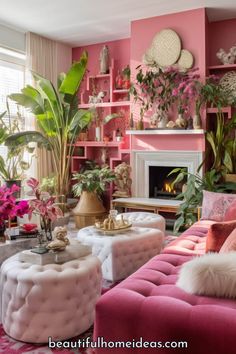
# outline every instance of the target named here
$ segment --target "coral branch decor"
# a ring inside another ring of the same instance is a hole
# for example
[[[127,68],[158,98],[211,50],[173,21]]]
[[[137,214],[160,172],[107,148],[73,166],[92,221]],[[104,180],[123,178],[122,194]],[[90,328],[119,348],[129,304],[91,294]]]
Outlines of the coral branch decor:
[[[51,196],[48,192],[41,191],[39,185],[39,181],[33,178],[31,178],[27,181],[27,185],[30,187],[31,191],[30,195],[36,196],[34,200],[29,201],[29,218],[31,218],[33,213],[40,216],[41,226],[44,231],[47,241],[52,241],[51,225],[53,221],[55,221],[59,217],[64,215],[62,211],[56,204],[55,206],[55,201],[56,197]]]

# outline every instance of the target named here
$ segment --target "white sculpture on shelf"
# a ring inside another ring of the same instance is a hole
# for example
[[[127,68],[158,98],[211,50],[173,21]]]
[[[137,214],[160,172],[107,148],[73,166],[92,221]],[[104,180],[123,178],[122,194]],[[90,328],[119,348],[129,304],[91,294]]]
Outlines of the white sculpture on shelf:
[[[236,57],[236,45],[235,45],[231,47],[228,53],[222,48],[220,48],[218,52],[216,54],[217,58],[225,65],[230,64],[234,64]]]
[[[100,53],[100,59],[99,57],[100,63],[100,74],[105,74],[109,72],[109,50],[107,45],[104,45]]]
[[[104,96],[105,98],[106,92],[102,91],[101,91],[96,95],[92,96],[91,94],[89,97],[89,104],[95,104],[102,103],[103,101]]]
[[[116,166],[114,170],[116,178],[114,182],[115,184],[115,194],[114,192],[113,196],[125,197],[129,197],[131,195],[131,191],[132,179],[130,178],[131,170],[131,166],[126,163],[127,162],[122,162],[122,163]]]

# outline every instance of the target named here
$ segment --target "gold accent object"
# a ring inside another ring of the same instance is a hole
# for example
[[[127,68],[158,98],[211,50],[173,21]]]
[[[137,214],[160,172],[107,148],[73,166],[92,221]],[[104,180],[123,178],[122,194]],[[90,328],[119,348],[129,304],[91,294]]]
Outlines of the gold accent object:
[[[133,225],[130,223],[121,216],[121,219],[117,220],[116,218],[117,212],[116,210],[110,210],[110,213],[108,217],[102,222],[96,222],[95,225],[96,228],[108,234],[114,234],[120,231],[125,230],[131,227]]]

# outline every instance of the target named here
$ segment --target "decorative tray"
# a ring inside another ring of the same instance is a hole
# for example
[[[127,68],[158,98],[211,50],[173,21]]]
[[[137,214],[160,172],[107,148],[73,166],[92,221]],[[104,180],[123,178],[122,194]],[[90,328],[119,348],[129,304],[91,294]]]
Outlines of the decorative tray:
[[[99,226],[95,224],[95,228],[100,231],[108,235],[113,235],[117,233],[122,232],[124,230],[126,230],[132,227],[132,224],[127,224],[117,227],[116,227],[113,229],[106,229],[102,226]]]

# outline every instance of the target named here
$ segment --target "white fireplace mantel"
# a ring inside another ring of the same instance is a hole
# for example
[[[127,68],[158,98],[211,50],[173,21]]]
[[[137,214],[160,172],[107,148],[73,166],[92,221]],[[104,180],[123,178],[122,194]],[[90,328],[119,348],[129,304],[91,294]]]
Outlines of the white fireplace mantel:
[[[154,130],[126,130],[126,134],[129,135],[196,135],[203,134],[206,132],[202,129],[193,129],[189,130],[183,129],[156,129]]]
[[[202,162],[204,157],[203,152],[199,151],[169,151],[165,150],[159,151],[142,151],[138,150],[132,152],[133,181],[133,196],[140,197],[149,198],[149,167],[152,166],[186,167],[189,173],[196,174],[199,166]],[[198,173],[202,176],[202,170]]]

